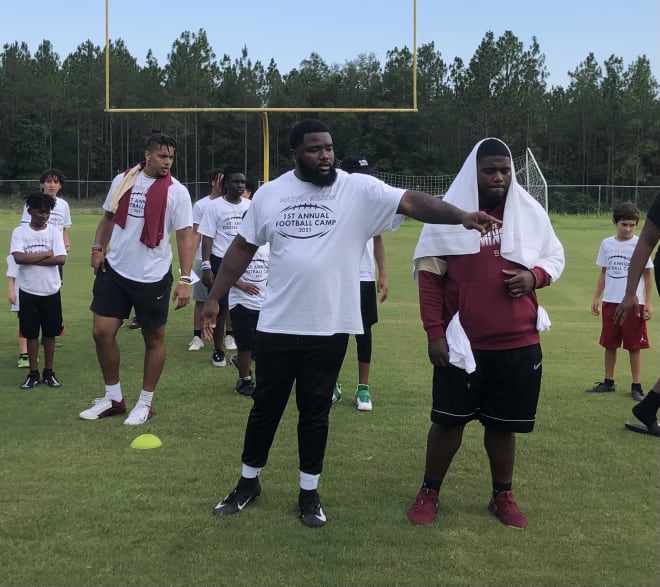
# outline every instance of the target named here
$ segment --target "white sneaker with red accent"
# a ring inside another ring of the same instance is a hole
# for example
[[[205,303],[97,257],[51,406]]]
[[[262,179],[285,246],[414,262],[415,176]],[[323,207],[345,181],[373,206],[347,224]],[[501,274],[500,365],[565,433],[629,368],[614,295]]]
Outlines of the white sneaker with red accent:
[[[143,403],[137,403],[135,407],[131,411],[126,419],[125,418],[124,424],[129,425],[138,425],[146,423],[152,416],[153,414],[151,406]]]

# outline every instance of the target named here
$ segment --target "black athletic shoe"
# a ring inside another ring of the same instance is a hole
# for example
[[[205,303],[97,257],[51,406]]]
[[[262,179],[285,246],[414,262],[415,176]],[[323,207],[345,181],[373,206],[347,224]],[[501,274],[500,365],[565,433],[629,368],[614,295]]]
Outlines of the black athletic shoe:
[[[615,384],[609,385],[604,382],[596,382],[595,386],[584,391],[591,393],[595,393],[614,392],[616,389]]]
[[[62,385],[56,377],[54,371],[48,371],[44,370],[43,374],[42,383],[46,384],[52,388],[58,388]]]
[[[645,396],[643,391],[640,389],[631,389],[631,396],[634,401],[639,402],[643,400]]]
[[[327,521],[320,502],[320,498],[317,492],[314,492],[310,497],[299,497],[299,518],[303,524],[309,527],[321,527],[325,525]]]
[[[26,380],[20,385],[20,389],[31,389],[35,387],[39,384],[39,371],[30,371],[26,378]]]
[[[245,396],[252,397],[255,387],[254,381],[251,376],[246,378],[238,378],[235,389],[236,393],[240,394]]]
[[[257,477],[256,482],[250,483],[248,487],[241,487],[241,480],[234,490],[218,503],[213,510],[214,515],[232,515],[240,512],[251,503],[254,499],[260,495],[261,489],[260,483]]]

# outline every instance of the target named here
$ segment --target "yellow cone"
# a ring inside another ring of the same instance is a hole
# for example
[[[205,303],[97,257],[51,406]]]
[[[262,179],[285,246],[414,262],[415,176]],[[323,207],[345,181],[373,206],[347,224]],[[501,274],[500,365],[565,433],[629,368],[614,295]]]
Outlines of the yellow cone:
[[[131,444],[131,448],[144,450],[156,448],[162,446],[162,441],[156,436],[152,434],[142,434],[134,439]]]

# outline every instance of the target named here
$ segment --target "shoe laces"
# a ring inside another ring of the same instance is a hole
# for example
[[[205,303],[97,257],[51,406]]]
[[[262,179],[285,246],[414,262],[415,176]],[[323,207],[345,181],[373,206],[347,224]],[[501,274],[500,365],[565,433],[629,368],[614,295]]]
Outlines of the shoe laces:
[[[418,508],[424,507],[427,503],[428,504],[434,505],[437,500],[437,494],[433,490],[426,488],[422,488],[419,492],[417,496],[413,507]]]
[[[131,416],[135,415],[138,419],[146,421],[148,417],[151,408],[148,404],[144,404],[138,403],[131,412]]]

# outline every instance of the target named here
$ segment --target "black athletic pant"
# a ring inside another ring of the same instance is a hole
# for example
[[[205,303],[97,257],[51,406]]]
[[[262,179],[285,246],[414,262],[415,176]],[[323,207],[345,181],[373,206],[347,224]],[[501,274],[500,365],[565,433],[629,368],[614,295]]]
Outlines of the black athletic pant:
[[[275,434],[295,381],[296,389],[296,402],[299,414],[297,430],[300,470],[309,474],[321,474],[328,433],[329,414],[333,391],[346,351],[348,340],[348,334],[337,334],[330,336],[319,336],[274,334],[257,331],[256,346],[256,386],[253,396],[254,403],[250,412],[246,428],[242,461],[246,465],[254,467],[265,466]]]

